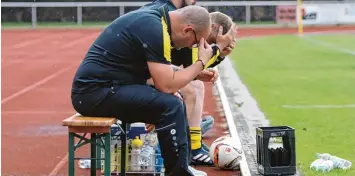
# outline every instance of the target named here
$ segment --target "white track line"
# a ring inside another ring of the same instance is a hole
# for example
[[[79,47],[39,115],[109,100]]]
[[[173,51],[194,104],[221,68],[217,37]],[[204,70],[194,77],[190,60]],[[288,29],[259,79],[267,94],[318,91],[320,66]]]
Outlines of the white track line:
[[[5,49],[8,50],[16,50],[21,48],[28,47],[30,45],[36,44],[40,44],[41,42],[46,41],[50,39],[57,38],[58,36],[62,36],[64,34],[58,34],[54,35],[51,35],[46,37],[42,37],[38,36],[36,36],[40,38],[30,39],[24,39],[26,40],[16,44],[14,44],[10,47]]]
[[[336,45],[325,42],[311,38],[312,37],[302,36],[301,38],[308,41],[324,47],[326,47],[333,50],[337,50],[336,51],[348,54],[355,55],[355,51],[354,51],[347,49],[341,48]]]
[[[341,105],[282,105],[283,108],[298,109],[331,109],[348,108],[355,108],[355,104],[345,104]]]
[[[222,84],[221,79],[218,79],[216,82],[217,87],[222,104],[227,122],[231,136],[237,146],[242,149],[243,148],[239,138],[238,132],[237,132],[233,117],[228,101],[225,91]],[[244,176],[251,176],[250,170],[248,164],[246,160],[246,157],[243,150],[242,159],[240,165],[241,175]],[[216,66],[216,70],[218,71],[218,69]]]
[[[63,73],[73,67],[75,65],[70,65],[72,66],[66,67],[50,75],[39,81],[35,82],[35,83],[30,85],[19,91],[3,99],[2,98],[1,104],[3,104],[31,90],[49,81]]]
[[[49,174],[48,176],[58,176],[59,171],[64,167],[65,167],[65,166],[68,161],[68,153],[66,153],[66,154],[57,164]]]

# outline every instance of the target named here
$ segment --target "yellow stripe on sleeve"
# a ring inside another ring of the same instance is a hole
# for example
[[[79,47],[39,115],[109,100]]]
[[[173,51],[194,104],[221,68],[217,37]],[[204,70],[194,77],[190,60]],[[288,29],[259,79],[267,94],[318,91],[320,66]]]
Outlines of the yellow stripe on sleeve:
[[[194,64],[198,59],[198,48],[197,47],[193,47],[192,50],[192,64]]]
[[[217,59],[220,54],[219,50],[217,50],[217,53],[207,62],[206,67],[207,68],[215,62],[216,62]]]
[[[170,36],[168,32],[168,28],[166,23],[163,17],[161,17],[163,34],[163,38],[164,52],[164,56],[167,61],[171,62],[171,41]]]
[[[216,62],[218,57],[219,57],[220,53],[220,52],[218,49],[217,52],[207,63],[205,67],[205,68],[209,68],[208,67]],[[198,59],[198,49],[197,47],[195,48],[196,47],[192,48],[192,63],[195,63]]]

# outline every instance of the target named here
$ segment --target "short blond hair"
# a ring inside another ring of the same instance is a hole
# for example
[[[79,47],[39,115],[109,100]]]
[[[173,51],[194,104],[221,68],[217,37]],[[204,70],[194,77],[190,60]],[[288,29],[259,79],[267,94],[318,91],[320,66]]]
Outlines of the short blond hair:
[[[233,23],[232,19],[227,15],[223,13],[219,12],[211,12],[210,14],[211,22],[215,24],[219,25],[223,27],[223,31],[222,33],[224,34],[228,32],[231,27]]]

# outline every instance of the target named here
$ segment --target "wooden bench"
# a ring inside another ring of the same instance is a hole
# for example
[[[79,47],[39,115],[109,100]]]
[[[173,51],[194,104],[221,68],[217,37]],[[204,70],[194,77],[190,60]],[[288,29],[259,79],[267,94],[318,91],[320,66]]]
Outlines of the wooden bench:
[[[69,176],[74,176],[74,161],[77,159],[91,159],[91,176],[96,176],[96,169],[100,167],[100,161],[104,159],[104,175],[107,176],[111,175],[110,171],[110,160],[111,130],[111,125],[116,124],[117,120],[116,118],[104,117],[89,117],[83,116],[79,114],[76,114],[62,121],[62,126],[68,126],[69,137],[68,146],[69,153],[68,156],[68,172]],[[91,144],[90,153],[90,158],[75,158],[75,150],[89,143]],[[125,175],[125,162],[126,147],[122,147],[121,154],[121,161],[123,161],[121,164],[121,175]],[[126,123],[122,123],[122,146],[126,146]],[[105,158],[100,158],[101,148],[104,148]],[[74,144],[74,137],[80,138],[77,144]],[[86,136],[89,132],[90,136],[90,139],[86,138]],[[104,142],[100,139],[103,137],[104,138]]]

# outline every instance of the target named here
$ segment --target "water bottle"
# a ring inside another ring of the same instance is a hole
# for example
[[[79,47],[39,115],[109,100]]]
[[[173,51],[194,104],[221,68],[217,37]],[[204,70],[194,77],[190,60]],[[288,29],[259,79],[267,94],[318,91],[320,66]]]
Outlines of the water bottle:
[[[323,168],[324,171],[322,172],[327,172],[331,171],[334,167],[334,163],[330,160],[326,160],[323,164],[324,164],[324,170]]]
[[[311,163],[310,168],[311,170],[318,171],[319,170],[319,166],[322,162],[324,160],[320,159],[317,159]]]
[[[310,165],[311,170],[313,170],[325,173],[331,171],[334,167],[334,165],[332,161],[330,160],[318,159],[311,163],[311,167]]]
[[[159,143],[158,143],[156,147],[156,155],[155,170],[158,174],[159,173],[161,172],[163,165],[163,159],[161,155],[161,151]]]
[[[91,168],[91,160],[89,159],[80,159],[78,163],[79,164],[79,168],[85,169],[90,168]]]
[[[350,161],[340,158],[336,156],[333,156],[327,153],[322,153],[324,154],[317,153],[317,158],[320,158],[324,160],[331,160],[333,162],[334,166],[334,168],[344,169],[345,170],[350,168],[352,164]]]
[[[142,139],[141,141],[137,135],[133,141],[132,139],[132,143],[131,158],[130,165],[131,171],[140,171],[139,159],[143,143]]]
[[[110,142],[111,140],[110,153],[111,157],[110,166],[110,171],[112,172],[117,171],[121,171],[119,170],[122,168],[118,167],[118,163],[121,163],[121,149],[122,149],[121,145],[122,141],[120,140],[120,136],[122,132],[120,127],[116,124],[112,124],[111,127],[110,132],[111,130],[111,137]],[[103,171],[104,173],[104,160],[101,160],[102,173]],[[105,157],[104,156],[105,153],[103,148],[101,148],[101,157]],[[102,136],[102,140],[104,140],[103,138]]]
[[[144,144],[143,145],[140,155],[140,163],[143,167],[143,170],[148,171],[154,171],[155,159],[155,151],[154,149],[157,143],[157,138],[156,134],[152,131],[146,135]]]

